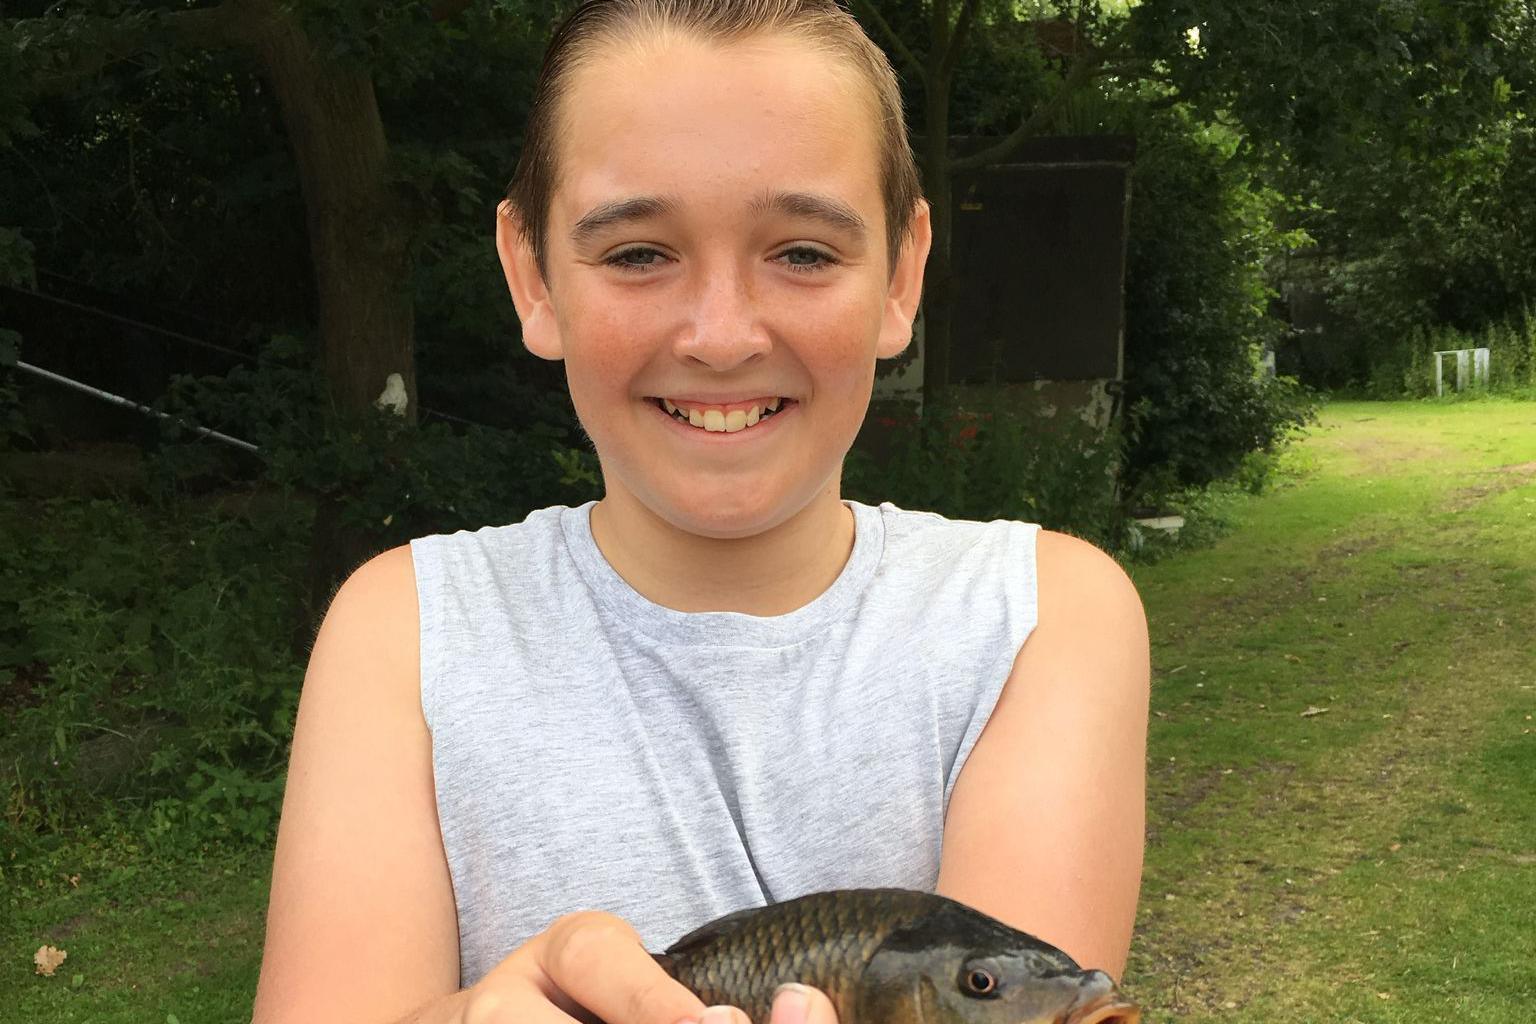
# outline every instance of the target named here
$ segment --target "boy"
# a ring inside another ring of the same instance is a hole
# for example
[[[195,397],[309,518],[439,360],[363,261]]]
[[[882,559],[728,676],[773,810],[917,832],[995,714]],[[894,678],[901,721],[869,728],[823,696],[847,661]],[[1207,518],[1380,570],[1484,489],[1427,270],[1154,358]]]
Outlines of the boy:
[[[934,890],[973,905],[1117,976],[1125,963],[1141,870],[1148,662],[1145,623],[1133,587],[1111,560],[1087,544],[1020,523],[966,523],[840,499],[840,468],[869,402],[876,358],[898,355],[910,340],[930,237],[890,67],[845,12],[827,0],[597,0],[583,5],[556,35],[542,75],[512,196],[498,217],[497,245],[530,351],[565,363],[573,404],[601,459],[606,495],[588,507],[543,509],[519,524],[418,540],[367,563],[339,591],[317,639],[301,701],[278,847],[256,1021],[425,1021],[644,1024],[741,1020],[740,1010],[704,1007],[646,955],[720,913],[824,889],[887,885]],[[794,987],[776,1004],[773,1024],[833,1024],[824,994]]]

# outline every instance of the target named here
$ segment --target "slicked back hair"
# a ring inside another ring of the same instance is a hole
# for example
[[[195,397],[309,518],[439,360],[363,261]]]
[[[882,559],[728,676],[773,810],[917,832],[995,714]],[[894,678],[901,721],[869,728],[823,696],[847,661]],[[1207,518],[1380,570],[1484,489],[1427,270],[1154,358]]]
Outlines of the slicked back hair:
[[[557,29],[546,52],[530,112],[519,162],[506,196],[520,217],[523,234],[543,275],[547,276],[549,207],[559,178],[558,147],[561,106],[573,71],[600,52],[604,43],[643,41],[673,31],[711,42],[726,43],[759,34],[777,34],[802,39],[823,53],[845,62],[868,84],[880,122],[878,133],[879,173],[886,223],[888,269],[891,273],[910,234],[911,215],[922,191],[906,128],[898,81],[888,59],[837,0],[585,0]]]

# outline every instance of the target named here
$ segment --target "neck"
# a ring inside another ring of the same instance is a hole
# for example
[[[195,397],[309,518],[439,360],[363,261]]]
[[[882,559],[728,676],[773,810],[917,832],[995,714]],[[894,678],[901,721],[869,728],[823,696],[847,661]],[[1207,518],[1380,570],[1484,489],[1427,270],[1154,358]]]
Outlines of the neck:
[[[739,539],[707,539],[676,528],[625,493],[610,492],[592,509],[591,526],[596,545],[614,570],[639,593],[654,603],[680,611],[733,611],[762,616],[787,614],[813,601],[837,579],[852,552],[855,530],[852,512],[841,501],[835,483],[792,518],[761,534]]]

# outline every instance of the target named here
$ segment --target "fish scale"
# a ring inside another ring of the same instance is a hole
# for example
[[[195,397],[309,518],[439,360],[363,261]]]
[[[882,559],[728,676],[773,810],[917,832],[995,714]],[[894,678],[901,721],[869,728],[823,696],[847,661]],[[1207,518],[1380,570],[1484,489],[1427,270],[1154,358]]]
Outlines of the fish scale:
[[[707,1005],[733,1005],[744,1011],[756,1024],[768,1024],[773,994],[782,983],[797,982],[822,990],[831,1000],[840,1024],[1138,1024],[1140,1012],[1102,971],[1085,971],[1061,950],[961,903],[932,893],[898,889],[861,889],[815,893],[765,907],[742,910],[710,922],[680,938],[655,960],[668,974],[696,994]]]
[[[885,938],[894,930],[912,919],[922,909],[915,893],[903,890],[846,890],[820,894],[730,914],[682,937],[657,959],[671,976],[696,993],[707,1005],[728,1004],[740,1007],[756,1022],[766,1022],[774,990],[782,983],[798,982],[824,990],[837,1009],[840,1022],[852,1020],[858,977]]]

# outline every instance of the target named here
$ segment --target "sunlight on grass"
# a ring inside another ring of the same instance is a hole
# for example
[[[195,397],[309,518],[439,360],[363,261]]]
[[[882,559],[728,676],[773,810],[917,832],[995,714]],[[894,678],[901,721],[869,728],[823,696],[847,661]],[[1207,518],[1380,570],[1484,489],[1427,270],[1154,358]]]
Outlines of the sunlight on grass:
[[[1507,1021],[1536,1001],[1536,739],[1525,716],[1536,710],[1536,678],[1526,641],[1536,627],[1536,405],[1490,401],[1474,403],[1334,404],[1300,448],[1311,469],[1301,484],[1251,501],[1236,529],[1211,549],[1138,571],[1154,636],[1154,714],[1150,750],[1150,840],[1140,929],[1126,983],[1153,1007],[1152,1021]]]

